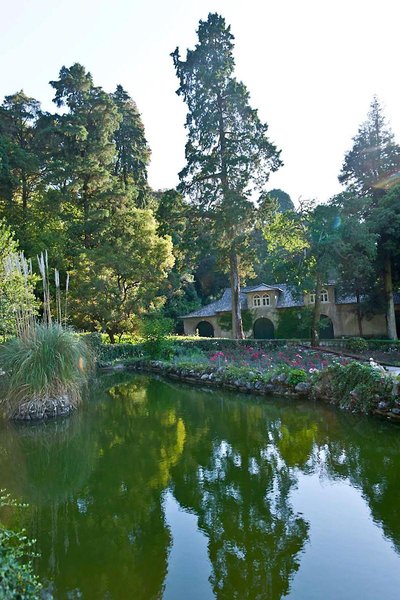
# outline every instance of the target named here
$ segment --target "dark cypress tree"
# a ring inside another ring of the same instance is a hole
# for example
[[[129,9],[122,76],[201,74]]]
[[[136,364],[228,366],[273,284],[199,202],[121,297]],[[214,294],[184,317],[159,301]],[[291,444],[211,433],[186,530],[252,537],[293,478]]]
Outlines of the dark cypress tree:
[[[181,60],[178,47],[172,55],[180,86],[176,93],[182,96],[188,107],[186,126],[188,138],[185,152],[187,164],[180,174],[180,189],[203,208],[213,225],[213,231],[218,244],[220,255],[229,266],[232,295],[232,329],[235,337],[242,338],[243,334],[240,306],[240,261],[248,246],[249,234],[255,215],[255,208],[251,200],[254,190],[262,190],[271,171],[276,171],[281,166],[280,153],[267,137],[267,125],[261,122],[256,111],[249,105],[249,93],[245,85],[234,77],[233,36],[223,17],[217,14],[209,14],[207,21],[200,21],[198,32],[198,42],[194,50],[188,50],[185,61]]]

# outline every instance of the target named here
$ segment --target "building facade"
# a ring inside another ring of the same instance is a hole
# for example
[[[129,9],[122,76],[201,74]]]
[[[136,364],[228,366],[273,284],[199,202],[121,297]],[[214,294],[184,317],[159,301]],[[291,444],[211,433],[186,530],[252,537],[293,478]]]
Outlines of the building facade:
[[[241,288],[240,299],[242,312],[247,316],[243,320],[246,327],[245,336],[257,339],[272,339],[276,336],[279,325],[286,313],[301,319],[307,308],[311,310],[315,302],[315,294],[296,294],[291,287],[285,284],[270,285],[263,284],[255,286]],[[321,338],[329,338],[359,335],[359,329],[356,298],[351,296],[339,297],[336,293],[335,286],[330,284],[323,287],[321,291]],[[232,331],[229,325],[232,306],[231,289],[227,288],[220,299],[205,306],[200,309],[182,317],[184,324],[184,331],[186,335],[198,335],[202,337],[232,337]],[[387,329],[386,318],[384,314],[378,314],[369,319],[364,318],[362,322],[363,336],[383,337],[387,336]],[[400,294],[395,294],[396,317],[400,316]],[[293,335],[289,332],[283,337],[309,337],[296,335],[293,327]]]

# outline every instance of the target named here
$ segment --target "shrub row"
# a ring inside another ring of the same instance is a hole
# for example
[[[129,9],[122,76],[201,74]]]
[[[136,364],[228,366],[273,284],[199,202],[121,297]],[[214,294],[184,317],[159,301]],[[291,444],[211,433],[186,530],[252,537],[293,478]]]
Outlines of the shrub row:
[[[323,341],[323,345],[328,346],[345,349],[355,352],[361,352],[369,350],[377,350],[385,352],[389,352],[400,351],[400,341],[396,340],[382,339],[369,339],[358,337],[350,337],[341,339],[327,340]]]

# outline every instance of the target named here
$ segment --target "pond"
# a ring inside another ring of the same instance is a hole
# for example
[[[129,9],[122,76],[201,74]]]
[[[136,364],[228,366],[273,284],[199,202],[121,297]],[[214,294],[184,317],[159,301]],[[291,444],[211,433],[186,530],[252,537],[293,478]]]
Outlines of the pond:
[[[320,405],[277,399],[270,400],[224,392],[202,390],[141,375],[118,374],[98,378],[80,412],[67,420],[39,426],[0,425],[0,485],[30,505],[21,515],[7,513],[8,522],[25,526],[29,535],[35,537],[41,554],[34,566],[56,599],[196,600],[273,600],[283,598],[311,600],[394,600],[400,597],[400,430],[395,426],[372,419],[345,414]]]

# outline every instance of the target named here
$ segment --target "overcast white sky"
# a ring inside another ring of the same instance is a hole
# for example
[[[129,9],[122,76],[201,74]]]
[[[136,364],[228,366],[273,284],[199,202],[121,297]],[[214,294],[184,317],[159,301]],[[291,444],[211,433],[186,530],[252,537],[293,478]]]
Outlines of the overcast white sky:
[[[258,109],[262,119],[268,122],[271,140],[281,149],[285,166],[270,178],[270,187],[280,187],[289,193],[295,202],[299,196],[324,201],[340,189],[337,179],[345,151],[351,147],[351,139],[366,116],[373,94],[378,94],[399,142],[400,135],[399,30],[400,4],[397,0],[84,0],[0,0],[0,98],[23,88],[25,92],[41,101],[45,109],[54,110],[51,102],[53,95],[47,81],[57,78],[61,66],[79,62],[92,72],[95,83],[110,92],[121,82],[137,103],[142,114],[152,154],[149,183],[155,188],[174,187],[178,182],[177,174],[184,164],[185,131],[183,127],[186,111],[182,101],[174,93],[178,84],[169,54],[178,45],[183,53],[195,44],[198,21],[206,18],[209,11],[221,13],[232,27],[236,40],[235,54],[238,78],[243,80],[250,91],[252,105]]]

